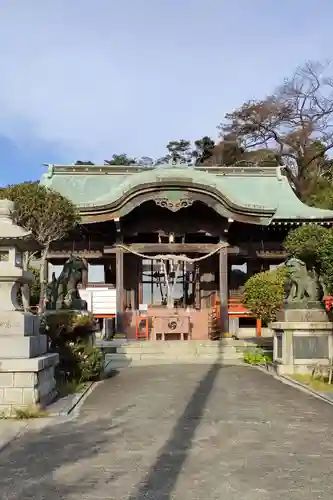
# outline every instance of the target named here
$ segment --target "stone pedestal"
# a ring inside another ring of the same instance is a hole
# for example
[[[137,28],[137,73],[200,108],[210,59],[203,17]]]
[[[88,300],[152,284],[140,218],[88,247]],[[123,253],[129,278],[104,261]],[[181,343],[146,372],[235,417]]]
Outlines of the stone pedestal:
[[[273,346],[273,358],[279,374],[311,373],[315,365],[319,363],[323,365],[328,364],[333,355],[333,345],[332,324],[329,319],[325,310],[318,304],[317,308],[309,309],[287,309],[278,313],[276,320],[270,326],[274,331],[273,338],[274,342]]]
[[[18,311],[0,311],[0,415],[10,416],[15,413],[15,409],[32,407],[36,406],[43,407],[53,400],[56,395],[56,384],[54,374],[55,367],[58,362],[58,354],[47,353],[47,337],[39,334],[39,317],[32,314]]]
[[[20,311],[17,301],[17,292],[21,285],[31,283],[34,278],[32,274],[23,269],[23,252],[34,250],[34,244],[30,233],[14,223],[10,215],[14,212],[14,204],[7,200],[0,200],[0,415],[9,416],[15,414],[15,409],[19,409],[37,406],[44,406],[54,398],[56,394],[54,371],[55,366],[58,362],[58,355],[47,353],[47,339],[45,335],[40,335],[39,326],[39,317],[32,314]]]

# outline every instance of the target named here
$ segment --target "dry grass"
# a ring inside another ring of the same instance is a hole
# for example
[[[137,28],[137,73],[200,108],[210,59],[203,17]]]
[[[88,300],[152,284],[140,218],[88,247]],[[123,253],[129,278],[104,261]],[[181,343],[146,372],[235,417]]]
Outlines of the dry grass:
[[[9,419],[24,420],[29,419],[44,418],[49,416],[48,412],[36,406],[30,406],[32,407],[20,408],[15,408],[13,409],[11,414],[10,415],[5,412],[1,413],[0,415],[0,419]]]
[[[303,385],[307,386],[316,391],[321,392],[333,392],[333,384],[328,384],[328,378],[324,376],[325,377],[312,377],[311,374],[296,374],[289,377],[292,378],[292,379],[303,384]]]

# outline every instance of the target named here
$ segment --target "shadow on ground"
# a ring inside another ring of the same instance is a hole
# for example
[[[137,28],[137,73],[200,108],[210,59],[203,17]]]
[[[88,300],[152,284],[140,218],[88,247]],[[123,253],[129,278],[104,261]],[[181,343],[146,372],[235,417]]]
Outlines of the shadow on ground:
[[[155,462],[152,466],[145,481],[141,484],[137,493],[129,497],[129,500],[158,499],[165,500],[170,499],[178,478],[181,472],[192,446],[192,442],[197,428],[200,424],[206,404],[214,385],[214,382],[221,368],[220,364],[216,363],[210,369],[198,385],[186,407],[184,412],[178,420],[169,439],[165,444]]]
[[[106,418],[100,418],[85,422],[77,419],[47,426],[39,430],[27,432],[9,445],[0,455],[0,484],[1,498],[8,500],[20,499],[49,500],[75,498],[96,498],[101,488],[108,495],[99,498],[115,499],[112,483],[121,481],[122,476],[128,476],[129,471],[124,468],[117,467],[117,449],[126,438],[126,428],[121,421],[116,419],[122,416],[115,410]],[[214,363],[198,384],[183,413],[172,430],[171,436],[162,448],[154,463],[149,470],[145,480],[131,490],[136,492],[131,495],[130,490],[126,498],[130,500],[149,499],[170,499],[176,482],[188,455],[196,429],[200,423],[206,403],[221,365]],[[100,461],[106,464],[110,467],[98,466]],[[117,375],[113,372],[111,376]]]
[[[78,421],[65,422],[45,427],[41,430],[29,431],[10,444],[0,455],[0,484],[1,498],[7,500],[16,499],[29,500],[69,498],[72,494],[93,496],[95,485],[92,480],[88,486],[84,479],[86,474],[86,468],[82,468],[82,475],[74,483],[70,474],[62,473],[62,479],[68,475],[68,483],[58,479],[57,473],[61,468],[64,472],[67,466],[69,472],[73,464],[82,463],[103,452],[106,443],[122,434],[121,426],[113,425],[109,419],[101,420],[78,425]],[[110,482],[120,475],[110,471],[109,476]]]

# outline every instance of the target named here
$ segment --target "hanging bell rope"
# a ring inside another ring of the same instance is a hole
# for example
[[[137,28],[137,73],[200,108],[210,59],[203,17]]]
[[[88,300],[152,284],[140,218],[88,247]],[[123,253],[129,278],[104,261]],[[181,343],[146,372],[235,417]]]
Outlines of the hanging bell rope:
[[[191,258],[183,254],[182,255],[170,254],[147,255],[139,253],[127,246],[123,244],[117,244],[116,247],[122,249],[139,257],[143,259],[165,261],[169,260],[174,261],[179,261],[191,263],[199,262],[208,258],[215,254],[223,248],[227,247],[228,245],[226,242],[222,243],[215,249],[209,253],[197,258]]]

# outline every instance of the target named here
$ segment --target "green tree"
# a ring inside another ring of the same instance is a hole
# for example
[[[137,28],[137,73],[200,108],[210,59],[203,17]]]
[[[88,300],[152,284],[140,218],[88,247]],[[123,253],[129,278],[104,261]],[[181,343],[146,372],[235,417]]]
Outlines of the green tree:
[[[12,215],[15,222],[27,230],[31,232],[41,248],[40,289],[41,307],[43,307],[46,289],[46,284],[44,280],[47,255],[52,242],[62,239],[72,230],[73,230],[79,221],[79,217],[75,207],[68,199],[57,192],[46,187],[36,182],[25,182],[21,184],[13,185],[0,189],[0,199],[11,199],[15,204],[15,209]],[[28,255],[24,260],[27,269],[32,255]]]
[[[75,162],[75,165],[79,165],[77,166],[83,165],[81,166],[88,165],[86,166],[90,165],[94,165],[94,163],[90,161],[81,161],[79,160]]]
[[[194,142],[194,148],[192,151],[192,156],[195,160],[195,163],[199,165],[206,162],[212,157],[214,150],[215,145],[215,141],[208,136],[205,136],[199,139]]]
[[[273,270],[261,272],[253,275],[246,282],[244,287],[243,300],[244,305],[258,318],[262,319],[266,323],[275,319],[276,314],[282,306],[285,292],[285,283],[287,275],[286,267],[281,267]]]
[[[312,192],[309,193],[307,197],[306,202],[308,205],[313,206],[319,208],[333,210],[333,187],[331,182],[323,178],[319,178],[316,183],[316,184],[313,188]]]
[[[333,233],[332,229],[322,227],[315,225],[302,226],[290,232],[285,240],[284,245],[290,255],[300,259],[304,261],[308,269],[315,269],[318,274],[322,279],[326,288],[325,291],[332,295],[333,291]]]
[[[326,288],[325,292],[329,295],[333,295],[333,230],[329,230],[327,237],[326,237],[323,245],[320,250],[320,259],[321,275]]]
[[[112,165],[125,166],[136,165],[137,163],[136,159],[133,158],[128,156],[128,155],[124,153],[122,154],[113,154],[112,159],[110,160],[106,160],[103,162],[107,165]]]
[[[145,156],[143,156],[137,160],[137,164],[141,166],[148,167],[153,166],[154,162],[154,161],[151,157]]]
[[[296,70],[294,75],[277,88],[275,92],[262,100],[250,101],[246,102],[238,109],[226,115],[224,121],[219,127],[223,138],[229,135],[236,137],[244,151],[248,151],[265,148],[271,148],[286,168],[286,173],[296,193],[302,200],[306,200],[310,194],[317,176],[321,175],[319,171],[323,163],[317,160],[323,157],[333,146],[333,80],[327,76],[328,66],[315,62],[309,62]]]
[[[308,269],[315,268],[318,273],[321,273],[322,261],[321,253],[323,248],[331,237],[331,230],[322,226],[312,224],[301,226],[289,232],[284,242],[284,246],[290,256],[295,257],[305,262]]]
[[[226,134],[219,143],[216,144],[210,152],[211,152],[210,156],[206,155],[202,162],[203,164],[227,166],[233,165],[239,161],[243,160],[244,150],[240,144],[238,139],[235,135],[231,134]]]
[[[168,162],[172,161],[178,164],[188,164],[192,163],[193,159],[191,143],[190,141],[183,139],[178,140],[173,140],[168,143],[166,147],[168,151],[166,155],[161,157],[157,159],[155,163],[157,165],[170,163]]]

